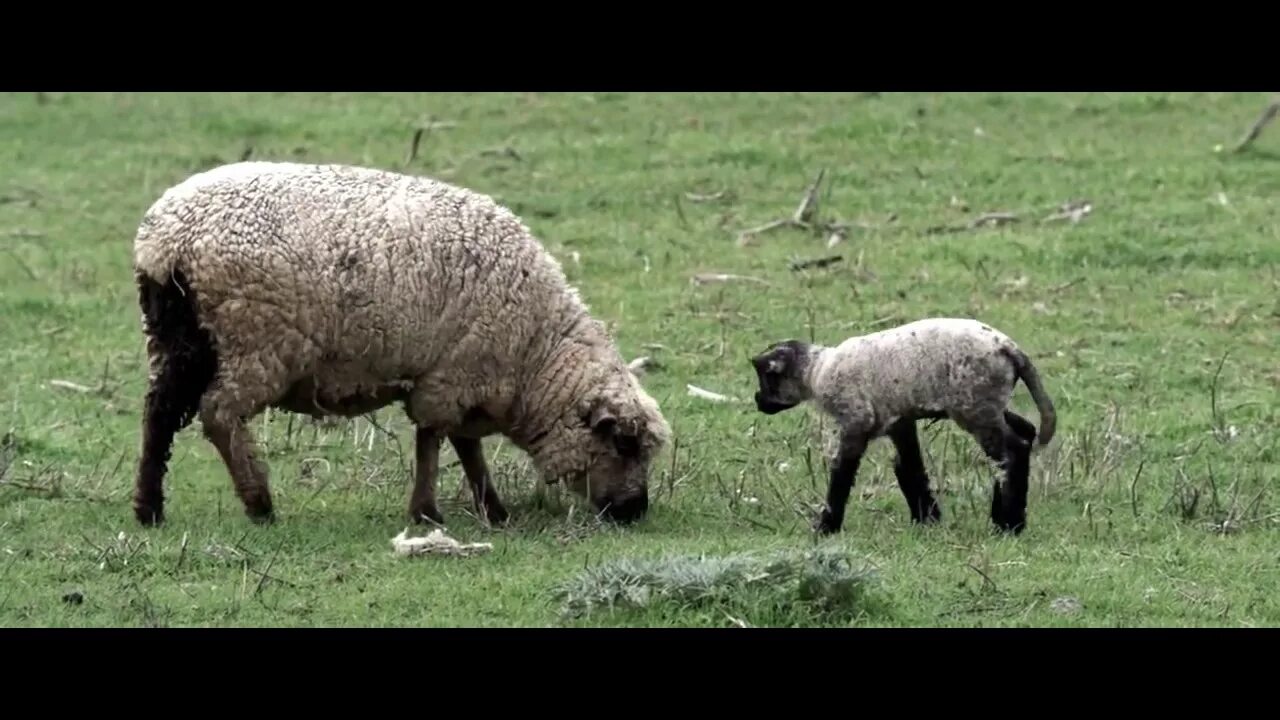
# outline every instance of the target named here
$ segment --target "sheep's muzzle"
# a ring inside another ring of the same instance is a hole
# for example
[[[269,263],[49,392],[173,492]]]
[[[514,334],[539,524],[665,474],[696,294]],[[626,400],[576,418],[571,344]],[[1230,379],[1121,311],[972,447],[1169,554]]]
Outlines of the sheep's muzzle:
[[[600,501],[597,506],[603,518],[614,522],[626,524],[641,519],[647,512],[649,504],[647,489],[643,488],[621,496],[607,497]]]

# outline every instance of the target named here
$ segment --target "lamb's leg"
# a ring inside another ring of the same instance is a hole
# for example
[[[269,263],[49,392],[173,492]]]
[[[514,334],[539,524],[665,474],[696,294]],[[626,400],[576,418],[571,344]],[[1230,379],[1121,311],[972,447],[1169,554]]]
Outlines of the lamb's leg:
[[[991,511],[991,521],[1003,531],[1019,534],[1025,530],[1030,451],[1030,442],[1018,432],[1016,422],[1012,424],[1006,422],[1003,413],[995,415],[995,422],[956,418],[958,423],[974,436],[983,451],[1002,470],[1003,482],[999,480],[993,483]]]
[[[842,527],[846,505],[854,483],[859,466],[867,445],[867,437],[860,433],[844,432],[841,437],[839,449],[830,473],[826,504],[816,525],[817,531],[822,534],[838,533]]]
[[[918,438],[916,421],[909,419],[903,419],[893,425],[888,431],[897,453],[894,470],[901,491],[908,505],[912,521],[918,523],[932,523],[941,519],[941,511],[937,501],[929,489],[929,479],[924,464]]]
[[[1004,413],[1004,418],[1006,423],[1017,435],[1030,444],[1035,440],[1037,433],[1035,425],[1025,418],[1007,409]]]
[[[412,522],[423,524],[430,522],[443,525],[445,520],[438,507],[436,499],[436,479],[438,475],[441,436],[429,427],[418,427],[415,440],[415,483],[409,505],[409,514]]]
[[[450,435],[449,439],[458,456],[470,485],[477,513],[483,515],[490,523],[499,525],[505,523],[509,516],[500,499],[492,482],[483,453],[481,440]]]

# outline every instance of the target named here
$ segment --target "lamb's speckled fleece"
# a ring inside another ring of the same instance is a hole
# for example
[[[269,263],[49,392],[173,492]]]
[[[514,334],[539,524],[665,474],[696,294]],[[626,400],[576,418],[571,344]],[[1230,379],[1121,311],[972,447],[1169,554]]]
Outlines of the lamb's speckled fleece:
[[[555,261],[517,216],[485,195],[430,179],[353,166],[243,161],[200,173],[167,190],[144,215],[134,246],[155,393],[167,359],[184,353],[164,324],[182,310],[145,309],[175,302],[174,285],[215,347],[217,375],[200,397],[198,411],[206,436],[218,447],[250,517],[272,516],[265,466],[255,458],[245,420],[269,406],[310,414],[352,416],[401,401],[418,429],[417,482],[410,510],[415,519],[441,520],[433,497],[438,445],[445,436],[454,441],[479,502],[493,495],[477,440],[499,432],[528,453],[548,483],[563,480],[609,514],[631,520],[647,508],[647,468],[671,432],[657,405],[629,371],[602,324],[594,319]],[[143,523],[161,519],[160,478],[147,477],[145,456],[134,507]],[[155,442],[167,458],[168,446],[163,437]],[[150,401],[161,415],[165,401]]]
[[[949,418],[973,436],[988,456],[1005,467],[1006,483],[995,486],[991,519],[1002,528],[1020,532],[1025,526],[1026,487],[1030,446],[1037,433],[1032,423],[1007,409],[1018,379],[1026,384],[1041,415],[1040,444],[1047,444],[1055,433],[1056,413],[1032,362],[1010,337],[977,320],[954,318],[931,318],[848,339],[833,348],[791,340],[775,344],[752,359],[759,385],[755,400],[760,411],[771,415],[810,401],[838,422],[840,437],[825,508],[818,529],[832,533],[840,528],[849,492],[868,442],[887,435],[894,443],[899,457],[894,469],[915,521],[928,522],[940,519],[940,510],[929,488],[915,428],[918,420]]]

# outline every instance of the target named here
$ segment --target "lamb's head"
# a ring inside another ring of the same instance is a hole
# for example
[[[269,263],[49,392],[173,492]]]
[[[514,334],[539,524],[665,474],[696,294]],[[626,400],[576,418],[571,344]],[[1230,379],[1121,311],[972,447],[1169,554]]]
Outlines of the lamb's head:
[[[770,345],[766,350],[750,359],[758,379],[758,389],[755,395],[755,403],[760,412],[771,415],[794,408],[812,397],[812,391],[805,379],[810,357],[810,346],[800,341],[788,340]]]
[[[649,505],[648,482],[654,458],[669,441],[671,431],[657,404],[623,364],[618,370],[579,395],[548,437],[534,452],[535,463],[541,466],[548,482],[563,481],[576,493],[587,500],[606,519],[623,523],[639,520],[646,514]]]

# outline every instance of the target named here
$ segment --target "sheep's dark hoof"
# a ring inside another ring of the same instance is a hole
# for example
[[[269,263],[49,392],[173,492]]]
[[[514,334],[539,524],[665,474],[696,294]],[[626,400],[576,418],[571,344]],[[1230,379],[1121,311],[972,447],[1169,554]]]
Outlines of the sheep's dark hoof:
[[[814,524],[814,531],[821,535],[832,535],[840,532],[842,525],[842,518],[836,518],[829,511],[824,510],[818,519]]]
[[[275,523],[276,518],[274,512],[270,510],[263,513],[250,512],[245,514],[254,524],[267,526]]]
[[[145,527],[158,527],[164,524],[164,514],[162,506],[156,505],[135,503],[134,508],[135,516],[139,524]]]
[[[487,504],[484,510],[485,516],[489,524],[497,526],[505,525],[509,518],[509,512],[499,503]]]
[[[259,505],[251,506],[246,506],[245,511],[246,516],[255,524],[260,525],[272,525],[276,520],[272,505],[269,504],[264,506]]]
[[[445,525],[444,516],[434,504],[427,504],[411,509],[410,520],[415,523],[421,525]]]
[[[1016,536],[1021,535],[1026,528],[1026,522],[1025,517],[1014,519],[1001,519],[996,521],[996,525],[1002,532]]]

